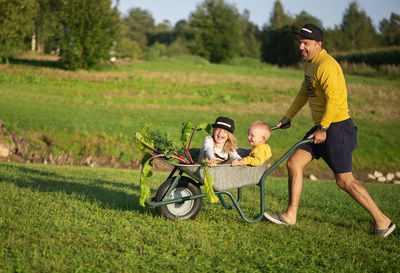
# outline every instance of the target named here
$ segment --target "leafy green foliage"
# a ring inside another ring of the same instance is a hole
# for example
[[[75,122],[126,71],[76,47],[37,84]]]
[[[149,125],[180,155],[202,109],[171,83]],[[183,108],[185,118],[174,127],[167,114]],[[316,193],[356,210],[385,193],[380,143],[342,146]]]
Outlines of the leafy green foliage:
[[[138,148],[146,153],[142,160],[142,168],[140,176],[140,203],[143,207],[146,201],[150,196],[150,189],[146,182],[147,177],[151,176],[152,165],[151,163],[154,158],[161,157],[168,160],[172,159],[176,159],[183,164],[194,164],[194,163],[189,150],[192,138],[193,138],[194,132],[198,131],[205,130],[209,133],[211,132],[211,125],[207,123],[203,123],[193,127],[193,124],[190,120],[183,123],[180,140],[182,140],[183,148],[176,147],[170,139],[167,133],[162,133],[158,130],[147,126],[142,129],[142,133],[136,132],[135,139],[135,143]]]
[[[167,132],[162,133],[158,130],[153,129],[149,127],[144,127],[142,131],[143,135],[141,139],[136,139],[146,146],[150,147],[152,151],[158,154],[163,154],[164,157],[169,158],[175,153],[177,149],[173,143],[172,140],[170,140]]]
[[[220,199],[216,196],[212,187],[214,183],[214,179],[209,173],[207,168],[208,164],[206,161],[203,161],[202,163],[202,167],[204,174],[204,186],[206,194],[206,201],[212,203],[217,203],[219,200]]]
[[[149,147],[153,147],[153,145],[154,145],[152,140],[148,138],[143,136],[141,133],[137,132],[136,132],[134,141],[137,148],[148,153],[152,152],[152,149]]]
[[[152,172],[153,165],[152,164],[152,160],[149,160],[153,157],[149,154],[145,154],[145,155],[142,160],[142,169],[140,175],[140,195],[139,204],[144,207],[145,203],[144,202],[150,198],[150,187],[146,182],[146,178],[151,177],[153,173]]]
[[[284,28],[284,27],[292,24],[293,20],[290,15],[286,14],[283,7],[282,3],[278,0],[279,1],[275,1],[274,5],[269,21],[269,29],[272,30],[280,30]]]
[[[360,9],[358,3],[355,1],[350,3],[343,16],[341,28],[347,38],[345,42],[348,46],[347,50],[356,49],[362,49],[374,47],[378,46],[378,41],[376,31],[372,23],[372,19],[367,16],[366,12]]]
[[[129,10],[128,15],[122,19],[123,24],[126,29],[125,31],[125,35],[129,40],[134,41],[138,44],[141,50],[144,51],[148,48],[148,43],[147,34],[153,30],[155,26],[155,21],[150,12],[146,10],[143,10],[139,8],[133,8]]]
[[[204,130],[205,131],[209,134],[211,134],[212,130],[212,125],[209,123],[200,123],[198,126],[197,124],[196,131],[200,131]]]
[[[58,42],[60,37],[60,25],[59,10],[60,4],[62,0],[41,0],[37,1],[38,7],[33,17],[34,19],[33,35],[32,40],[31,38],[32,43],[30,47],[33,51],[37,50],[39,53],[48,53],[55,52],[59,46]]]
[[[61,62],[64,67],[71,70],[82,69],[86,69],[94,66],[98,64],[102,61],[109,60],[110,56],[110,50],[113,44],[120,22],[119,14],[117,8],[111,8],[110,0],[89,1],[71,0],[64,1],[62,3],[60,15],[63,29],[60,46],[60,52]]]
[[[269,26],[264,27],[262,35],[262,44],[261,48],[262,56],[262,60],[267,63],[274,64],[281,66],[289,66],[297,64],[300,61],[297,41],[298,37],[293,33],[299,31],[304,24],[311,23],[321,26],[322,25],[321,21],[314,17],[303,11],[294,18],[284,12],[284,9],[280,1],[276,1],[273,10]]]
[[[123,37],[117,44],[115,49],[116,53],[116,56],[120,58],[124,58],[139,59],[142,55],[142,51],[139,46],[139,44],[135,41],[133,41],[125,37]]]
[[[191,156],[190,150],[189,150],[193,136],[195,131],[200,131],[204,130],[209,134],[211,134],[212,128],[211,124],[207,123],[202,123],[193,128],[193,123],[190,121],[188,121],[183,123],[182,133],[181,138],[181,142],[182,142],[185,149],[185,151],[189,158],[192,163],[194,163],[194,162]],[[213,179],[209,174],[206,167],[207,163],[206,162],[202,162],[205,178],[204,177],[204,182],[206,190],[207,197],[207,201],[214,203],[215,203],[215,199],[216,197],[213,191],[212,187],[213,183]],[[187,146],[186,147],[185,143],[188,142]]]
[[[183,123],[181,138],[180,139],[182,143],[188,142],[190,138],[192,135],[193,128],[193,124],[190,120],[188,121]]]
[[[193,39],[189,45],[192,53],[197,54],[215,63],[219,63],[227,60],[235,56],[239,53],[241,45],[243,41],[240,28],[239,14],[235,6],[228,4],[223,0],[206,0],[201,4],[199,5],[196,11],[191,14],[190,19],[190,23],[193,33]]]
[[[340,62],[345,61],[352,63],[363,64],[369,65],[373,67],[377,67],[384,64],[400,65],[400,47],[393,47],[385,49],[378,49],[365,51],[350,52],[346,54],[339,54],[335,55],[335,59]]]
[[[176,149],[166,134],[162,135],[159,132],[148,127],[144,127],[142,130],[142,134],[137,132],[134,140],[137,147],[138,148],[143,151],[146,152],[142,160],[142,167],[140,177],[140,198],[139,202],[141,206],[145,206],[145,202],[150,196],[150,187],[146,183],[146,179],[152,175],[152,167],[153,169],[152,160],[155,155],[162,156],[169,159]]]
[[[33,22],[33,15],[37,9],[37,5],[36,1],[16,1],[0,0],[0,62],[4,61],[8,62],[10,57],[12,57],[24,50],[24,40],[30,33]]]
[[[382,34],[382,38],[384,45],[390,46],[393,45],[400,45],[400,15],[396,13],[391,13],[390,20],[384,19],[380,22],[379,29]]]
[[[195,132],[198,131],[205,131],[209,134],[211,134],[212,128],[211,124],[207,123],[201,123],[194,127],[192,122],[190,120],[188,121],[183,123],[182,131],[180,139],[191,162],[192,163],[194,162],[193,161],[190,155],[189,149]],[[186,145],[187,141],[189,143]]]

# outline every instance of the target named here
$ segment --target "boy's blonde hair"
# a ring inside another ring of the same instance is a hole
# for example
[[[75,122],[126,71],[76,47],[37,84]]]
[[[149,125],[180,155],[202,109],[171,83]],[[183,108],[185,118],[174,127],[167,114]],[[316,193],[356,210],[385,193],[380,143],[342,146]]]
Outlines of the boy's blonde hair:
[[[227,132],[228,138],[224,146],[222,151],[225,153],[235,152],[236,150],[237,141],[235,136],[230,132],[226,130],[225,131]],[[214,139],[215,128],[213,131],[212,138]]]
[[[263,130],[263,135],[267,141],[268,138],[269,140],[270,134],[271,136],[271,131],[270,127],[266,122],[262,121],[255,121],[257,122],[253,122],[250,126],[249,129],[253,127],[257,127]]]

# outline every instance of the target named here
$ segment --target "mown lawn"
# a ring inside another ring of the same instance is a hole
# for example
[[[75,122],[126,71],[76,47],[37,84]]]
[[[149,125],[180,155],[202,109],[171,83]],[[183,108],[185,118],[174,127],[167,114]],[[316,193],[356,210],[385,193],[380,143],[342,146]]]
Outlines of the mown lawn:
[[[139,188],[138,171],[79,167],[70,167],[24,164],[0,163],[0,272],[270,272],[398,272],[400,268],[400,234],[397,229],[389,238],[377,238],[371,234],[373,223],[369,215],[331,181],[305,181],[297,226],[290,228],[274,225],[264,220],[253,224],[245,223],[235,210],[226,210],[219,204],[204,204],[196,219],[184,221],[168,221],[157,216],[154,209],[143,208],[138,205]],[[391,217],[394,222],[400,224],[399,198],[400,189],[399,185],[382,185],[367,183],[364,185],[383,211]],[[287,179],[267,178],[266,189],[267,208],[273,211],[280,211],[287,206]],[[244,188],[243,209],[250,216],[256,213],[258,205],[258,186]],[[153,193],[168,174],[160,172],[149,178]]]

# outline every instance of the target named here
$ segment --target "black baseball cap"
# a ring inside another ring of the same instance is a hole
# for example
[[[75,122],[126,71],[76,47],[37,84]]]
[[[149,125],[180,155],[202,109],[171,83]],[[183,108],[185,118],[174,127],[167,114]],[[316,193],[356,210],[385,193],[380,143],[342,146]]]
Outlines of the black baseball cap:
[[[226,130],[232,133],[234,132],[235,127],[234,122],[232,119],[225,117],[218,117],[215,122],[212,126],[214,128],[221,128]]]
[[[309,39],[317,41],[323,41],[323,37],[324,35],[322,30],[317,26],[313,24],[305,24],[302,28],[300,32],[294,32],[297,34],[302,37],[306,39]]]

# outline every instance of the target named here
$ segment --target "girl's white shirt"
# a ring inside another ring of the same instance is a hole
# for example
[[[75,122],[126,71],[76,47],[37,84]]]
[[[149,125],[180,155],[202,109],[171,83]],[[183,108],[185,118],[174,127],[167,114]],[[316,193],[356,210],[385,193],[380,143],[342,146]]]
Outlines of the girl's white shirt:
[[[217,148],[213,139],[212,136],[207,136],[204,140],[203,144],[200,150],[199,157],[198,161],[200,161],[204,158],[213,159],[214,157],[217,161],[236,160],[240,160],[241,158],[239,154],[235,151],[234,152],[224,153],[223,151],[223,147],[221,148]]]

